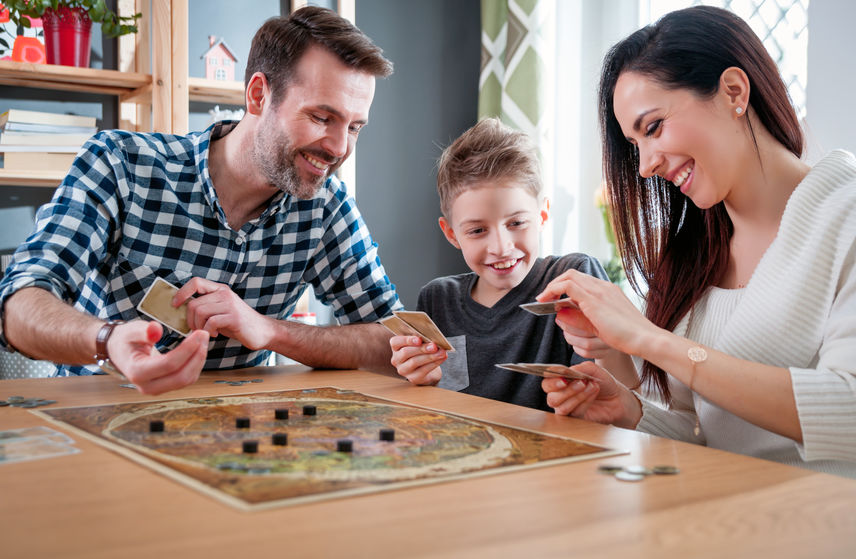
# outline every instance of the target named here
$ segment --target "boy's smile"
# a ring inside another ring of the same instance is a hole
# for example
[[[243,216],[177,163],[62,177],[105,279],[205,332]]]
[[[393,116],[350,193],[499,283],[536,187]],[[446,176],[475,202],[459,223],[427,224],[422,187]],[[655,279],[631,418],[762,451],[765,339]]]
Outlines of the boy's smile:
[[[538,257],[541,227],[547,218],[546,202],[542,206],[534,195],[510,179],[476,183],[457,197],[453,203],[449,221],[440,217],[440,225],[449,242],[461,250],[469,268],[479,277],[472,294],[473,299],[484,306],[491,307],[508,292],[523,281]]]

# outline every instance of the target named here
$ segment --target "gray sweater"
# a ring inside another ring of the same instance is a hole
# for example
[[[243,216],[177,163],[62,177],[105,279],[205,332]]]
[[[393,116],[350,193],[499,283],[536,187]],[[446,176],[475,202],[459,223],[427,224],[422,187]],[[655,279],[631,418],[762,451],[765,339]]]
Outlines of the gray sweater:
[[[443,375],[438,386],[444,388],[552,412],[547,405],[540,378],[497,368],[496,364],[510,362],[528,362],[572,364],[582,361],[564,339],[562,332],[555,324],[555,315],[537,316],[519,308],[520,304],[532,302],[551,280],[566,270],[575,269],[606,280],[606,274],[596,260],[583,254],[571,254],[560,257],[552,256],[538,259],[524,280],[489,309],[475,302],[470,295],[478,277],[473,273],[437,278],[421,289],[417,308],[430,316],[455,348],[441,368]]]

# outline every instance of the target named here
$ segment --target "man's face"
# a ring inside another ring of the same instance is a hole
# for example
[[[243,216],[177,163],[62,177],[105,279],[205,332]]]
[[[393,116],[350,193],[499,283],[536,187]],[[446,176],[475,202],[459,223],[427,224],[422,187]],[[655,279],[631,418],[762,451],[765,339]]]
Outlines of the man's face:
[[[310,47],[298,62],[294,76],[279,104],[274,107],[266,97],[255,138],[253,153],[254,162],[271,185],[300,199],[310,199],[352,152],[360,130],[367,120],[374,93],[375,79],[372,75],[347,67],[333,54],[319,47]]]

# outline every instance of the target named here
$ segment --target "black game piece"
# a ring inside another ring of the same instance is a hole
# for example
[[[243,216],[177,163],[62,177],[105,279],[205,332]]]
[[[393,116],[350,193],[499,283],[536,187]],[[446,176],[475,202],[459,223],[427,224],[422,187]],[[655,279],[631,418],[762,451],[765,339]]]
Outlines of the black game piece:
[[[242,449],[244,453],[254,453],[258,452],[258,441],[254,440],[249,440],[247,441],[243,441],[242,445]]]
[[[351,440],[346,439],[342,439],[337,442],[337,452],[353,452],[353,444]]]
[[[287,433],[276,433],[272,435],[272,443],[275,445],[284,446],[288,444],[288,438]]]
[[[236,427],[239,428],[249,428],[250,426],[250,419],[246,417],[238,417],[240,418],[236,418]]]
[[[282,409],[276,409],[275,412],[275,419],[282,420],[287,420],[289,416],[289,410],[285,408],[280,408]]]
[[[316,406],[312,405],[307,405],[303,406],[303,415],[310,416],[315,416],[316,414]]]
[[[163,432],[164,430],[164,422],[161,420],[153,420],[151,421],[150,422],[150,432]]]
[[[395,441],[395,430],[386,428],[387,429],[381,429],[379,433],[379,440],[384,441]]]

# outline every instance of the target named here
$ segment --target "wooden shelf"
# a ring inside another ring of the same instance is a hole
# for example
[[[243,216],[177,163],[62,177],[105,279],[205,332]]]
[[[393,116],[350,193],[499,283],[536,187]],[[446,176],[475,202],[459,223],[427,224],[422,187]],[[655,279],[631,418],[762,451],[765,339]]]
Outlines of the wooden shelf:
[[[66,91],[79,91],[121,96],[134,96],[138,90],[151,88],[151,76],[146,74],[56,65],[26,63],[0,60],[0,84],[7,85]]]
[[[235,81],[231,81],[227,82],[194,77],[188,77],[188,88],[190,100],[211,103],[244,106],[245,102],[244,97],[244,87],[243,82]]]
[[[153,130],[158,132],[183,134],[187,132],[188,100],[244,107],[244,83],[237,81],[227,82],[188,77],[187,58],[188,2],[155,0],[151,2],[130,2],[130,9],[144,13],[140,23],[140,34],[127,43],[125,52],[120,44],[118,67],[129,69],[135,68],[143,71],[107,70],[55,65],[26,63],[0,60],[0,85],[63,91],[75,91],[116,96],[125,110],[131,105],[137,105],[136,116],[126,117],[120,108],[120,123],[133,130]],[[40,170],[20,171],[0,169],[0,186],[27,186],[56,188],[63,179],[66,173]]]
[[[0,169],[0,186],[16,186],[39,187],[45,187],[56,188],[66,176],[66,172],[58,171],[27,171],[17,170],[15,171]]]

